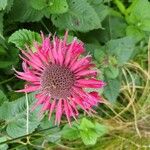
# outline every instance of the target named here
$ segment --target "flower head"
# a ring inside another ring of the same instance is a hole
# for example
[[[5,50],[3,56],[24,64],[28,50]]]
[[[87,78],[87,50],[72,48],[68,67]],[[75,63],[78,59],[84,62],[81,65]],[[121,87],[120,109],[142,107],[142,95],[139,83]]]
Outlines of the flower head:
[[[39,91],[35,96],[37,100],[32,109],[34,110],[37,106],[42,105],[41,112],[49,111],[49,119],[53,113],[55,113],[55,123],[59,125],[62,115],[65,114],[69,123],[72,116],[75,120],[78,115],[78,106],[82,109],[89,114],[93,111],[92,107],[97,105],[101,99],[97,92],[87,92],[86,89],[88,88],[93,89],[97,88],[101,88],[105,85],[103,81],[96,79],[97,74],[97,70],[93,70],[94,63],[92,64],[90,55],[85,56],[81,58],[81,54],[85,52],[82,42],[78,42],[76,38],[69,44],[66,42],[68,33],[66,32],[63,40],[58,38],[54,36],[52,42],[49,37],[45,37],[42,33],[42,44],[40,45],[34,42],[34,46],[37,52],[34,52],[28,48],[28,51],[21,50],[23,56],[19,56],[22,58],[23,62],[22,64],[23,72],[16,71],[16,76],[21,79],[27,81],[24,89],[17,91],[20,92],[24,92],[29,93],[27,92]]]

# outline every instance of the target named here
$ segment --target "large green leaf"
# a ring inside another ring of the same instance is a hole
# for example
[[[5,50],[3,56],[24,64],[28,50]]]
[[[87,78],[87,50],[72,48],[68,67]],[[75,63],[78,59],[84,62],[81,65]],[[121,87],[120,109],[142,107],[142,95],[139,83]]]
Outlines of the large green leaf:
[[[27,115],[26,110],[26,100],[25,96],[24,96],[12,102],[5,102],[0,108],[0,119],[5,120],[7,124],[7,126],[6,130],[9,136],[13,137],[17,137],[22,136],[26,134],[27,134],[27,127],[26,123],[27,123],[26,119]],[[37,109],[33,112],[29,112],[29,121],[28,125],[29,129],[29,133],[32,133],[37,127],[40,123],[40,118],[38,116],[39,109]],[[28,95],[29,106],[30,105],[31,105],[35,99],[34,96],[35,93],[32,93]]]
[[[14,138],[28,134],[27,133],[27,127],[26,112],[23,113],[23,114],[19,116],[14,120],[12,121],[13,120],[9,121],[9,122],[6,129],[8,135]],[[40,123],[40,120],[42,119],[38,118],[39,109],[36,109],[35,111],[29,114],[29,120],[28,124],[29,130],[28,128],[28,133],[32,133],[37,127]]]
[[[90,30],[100,28],[101,26],[99,18],[93,7],[85,0],[68,0],[69,10],[65,13],[61,15],[52,15],[52,22],[58,27],[62,29],[67,29],[85,32]]]
[[[30,0],[29,1],[23,0],[14,0],[14,3],[10,12],[9,13],[9,18],[8,18],[10,22],[16,21],[25,22],[33,22],[41,20],[44,15],[43,12],[43,10],[38,10],[34,9],[31,5]]]
[[[109,54],[111,54],[115,56],[116,56],[117,60],[119,65],[122,65],[128,61],[131,57],[135,47],[135,40],[131,37],[126,37],[122,38],[113,40],[110,40],[107,44],[107,46]]]
[[[15,32],[9,37],[8,42],[14,43],[16,46],[16,47],[20,48],[24,48],[25,46],[25,44],[31,46],[33,46],[33,42],[36,41],[40,42],[41,40],[41,38],[39,34],[35,32],[29,30],[23,29],[21,29]]]

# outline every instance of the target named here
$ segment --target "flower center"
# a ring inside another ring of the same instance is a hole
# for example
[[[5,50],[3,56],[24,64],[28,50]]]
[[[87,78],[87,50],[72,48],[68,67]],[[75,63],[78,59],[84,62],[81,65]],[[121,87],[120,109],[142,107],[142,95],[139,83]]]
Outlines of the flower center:
[[[65,66],[60,66],[56,64],[50,64],[50,65],[46,67],[41,77],[41,81],[42,89],[46,91],[47,93],[51,95],[52,98],[66,98],[70,96],[71,94],[71,88],[73,85],[75,80],[75,76],[74,76],[73,72],[70,71],[69,68],[63,67]]]

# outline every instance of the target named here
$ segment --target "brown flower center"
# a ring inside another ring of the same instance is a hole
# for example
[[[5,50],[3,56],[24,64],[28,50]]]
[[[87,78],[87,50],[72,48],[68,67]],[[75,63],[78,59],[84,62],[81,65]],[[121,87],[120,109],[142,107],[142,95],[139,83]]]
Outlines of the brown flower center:
[[[50,65],[46,67],[42,75],[41,80],[42,89],[50,94],[52,98],[66,98],[70,96],[71,94],[71,88],[73,85],[75,80],[75,76],[74,76],[73,72],[70,71],[69,68],[55,64],[50,64]]]

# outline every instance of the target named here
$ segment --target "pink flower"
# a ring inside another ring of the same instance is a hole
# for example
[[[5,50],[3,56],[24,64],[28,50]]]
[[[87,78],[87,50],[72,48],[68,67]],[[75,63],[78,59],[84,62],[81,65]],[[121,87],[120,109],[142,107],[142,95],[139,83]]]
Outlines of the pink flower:
[[[92,112],[92,107],[97,105],[101,100],[97,92],[87,92],[85,88],[101,88],[106,84],[102,81],[96,79],[97,71],[92,69],[94,65],[91,61],[91,56],[89,55],[82,57],[81,58],[81,54],[85,52],[83,45],[83,43],[79,43],[75,37],[71,44],[66,43],[68,33],[66,32],[65,36],[63,40],[58,38],[54,36],[52,42],[49,37],[44,37],[42,33],[42,40],[43,40],[41,45],[34,43],[34,47],[38,51],[34,52],[28,48],[28,51],[21,50],[23,56],[19,56],[22,58],[23,62],[22,64],[23,72],[16,71],[16,76],[21,79],[28,81],[24,89],[17,91],[20,92],[24,92],[29,93],[27,92],[39,91],[35,96],[37,100],[32,109],[33,111],[37,106],[42,105],[41,112],[49,111],[49,118],[51,118],[52,113],[55,113],[55,124],[60,124],[61,118],[63,114],[65,114],[69,123],[72,116],[75,120],[78,115],[78,106],[82,109],[89,114]]]

